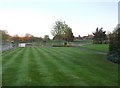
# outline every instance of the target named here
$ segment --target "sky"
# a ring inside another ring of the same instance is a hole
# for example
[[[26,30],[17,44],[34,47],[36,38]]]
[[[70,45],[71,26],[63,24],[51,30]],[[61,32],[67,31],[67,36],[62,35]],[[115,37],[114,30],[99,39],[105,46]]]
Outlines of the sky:
[[[79,35],[84,36],[90,34],[95,31],[97,27],[99,28],[103,27],[103,31],[104,29],[106,32],[114,30],[115,27],[118,23],[118,0],[0,0],[0,29],[3,30],[7,30],[9,34],[13,36],[14,35],[19,34],[17,35],[23,36],[27,33],[33,34],[34,36],[43,37],[45,36],[43,35],[49,35],[51,39],[52,38],[51,31],[55,22],[55,21],[60,20],[65,21],[72,29],[74,36],[78,36]]]

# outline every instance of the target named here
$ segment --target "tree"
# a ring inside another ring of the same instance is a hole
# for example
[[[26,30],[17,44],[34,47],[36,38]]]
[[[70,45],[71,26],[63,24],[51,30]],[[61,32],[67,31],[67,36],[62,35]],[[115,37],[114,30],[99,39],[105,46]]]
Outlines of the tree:
[[[50,40],[49,35],[44,35],[44,41],[46,41]]]
[[[53,30],[51,32],[54,37],[53,38],[53,39],[62,40],[69,41],[73,41],[74,37],[72,31],[72,29],[64,22],[66,21],[62,22],[64,21],[56,21],[54,27],[53,25]]]
[[[63,37],[64,35],[63,40],[70,42],[68,41],[73,41],[74,39],[73,32],[72,34],[72,29],[69,27],[65,27],[68,28],[64,30],[64,34]]]
[[[64,26],[64,22],[60,21],[56,21],[53,27],[53,30],[51,31],[52,35],[56,38],[53,39],[56,39],[61,40],[62,38],[62,36],[63,32],[62,34]]]
[[[26,33],[24,39],[25,37],[25,42],[33,42],[34,40],[34,36],[32,34]]]
[[[18,44],[20,40],[19,34],[18,36],[17,34],[13,36],[12,39],[14,42],[15,43],[17,43]]]
[[[2,40],[3,43],[11,41],[10,40],[10,36],[6,30],[0,30],[0,35],[2,36],[0,36]]]
[[[109,40],[110,38],[109,43],[109,47],[108,60],[111,60],[112,62],[119,63],[120,61],[120,28],[118,24],[117,26],[114,30],[113,33],[110,34],[110,36]]]
[[[106,38],[106,34],[105,33],[107,32],[102,30],[103,28],[98,29],[98,26],[96,29],[96,32],[93,33],[94,37],[93,39],[93,43],[98,44],[106,43],[105,42]]]

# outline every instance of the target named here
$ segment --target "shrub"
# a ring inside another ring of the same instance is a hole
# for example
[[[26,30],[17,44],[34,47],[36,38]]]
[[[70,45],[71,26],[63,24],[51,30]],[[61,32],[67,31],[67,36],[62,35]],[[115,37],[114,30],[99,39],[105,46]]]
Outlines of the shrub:
[[[67,46],[67,42],[64,42],[64,46]]]
[[[115,63],[119,63],[120,61],[120,30],[119,25],[118,25],[115,30],[114,30],[112,34],[110,34],[110,40],[109,45],[109,49],[108,58],[107,56],[108,60],[109,60]]]
[[[120,61],[120,55],[119,57],[118,53],[114,52],[110,52],[109,54],[108,52],[107,59],[113,62],[114,63],[118,63],[119,65]]]

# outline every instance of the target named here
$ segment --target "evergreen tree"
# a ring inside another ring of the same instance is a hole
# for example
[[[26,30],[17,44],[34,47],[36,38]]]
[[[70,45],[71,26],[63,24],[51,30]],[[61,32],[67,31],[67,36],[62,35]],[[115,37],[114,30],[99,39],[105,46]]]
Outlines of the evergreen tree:
[[[106,31],[101,30],[104,28],[98,29],[98,27],[96,28],[96,32],[93,33],[94,36],[93,41],[94,44],[100,44],[105,43],[106,37],[106,33],[105,35]]]

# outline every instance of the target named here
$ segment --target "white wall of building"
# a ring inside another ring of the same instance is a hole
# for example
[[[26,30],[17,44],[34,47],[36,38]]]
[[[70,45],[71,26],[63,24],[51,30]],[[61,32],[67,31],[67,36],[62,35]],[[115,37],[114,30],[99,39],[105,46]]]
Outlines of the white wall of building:
[[[21,47],[25,47],[27,45],[24,43],[19,43],[19,45],[17,46]]]

